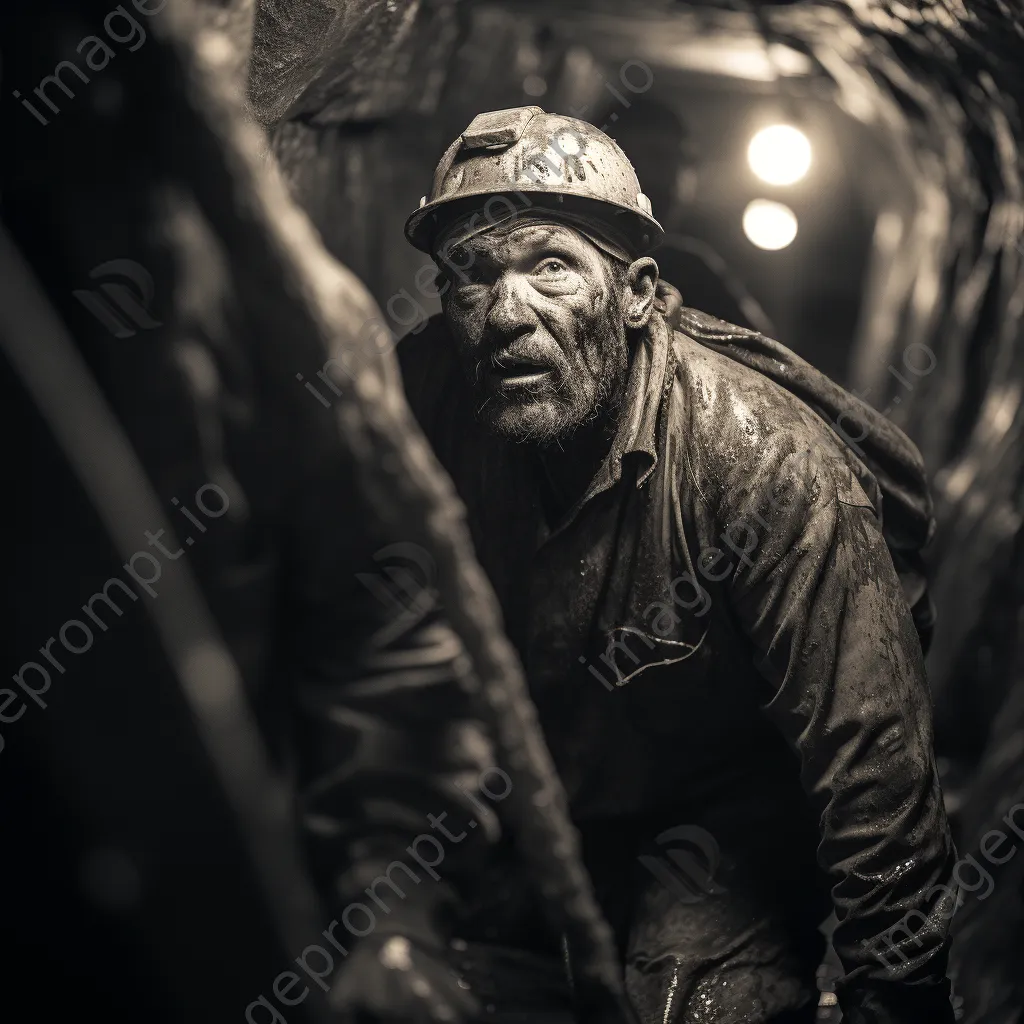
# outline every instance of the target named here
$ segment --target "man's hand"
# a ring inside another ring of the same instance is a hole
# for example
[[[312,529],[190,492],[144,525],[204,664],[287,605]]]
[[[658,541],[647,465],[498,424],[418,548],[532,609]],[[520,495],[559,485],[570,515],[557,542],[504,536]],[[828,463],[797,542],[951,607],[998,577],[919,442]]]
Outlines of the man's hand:
[[[394,935],[379,937],[370,936],[353,950],[330,994],[330,1005],[356,1024],[467,1024],[479,1015],[479,1005],[438,952],[424,950],[403,937]]]

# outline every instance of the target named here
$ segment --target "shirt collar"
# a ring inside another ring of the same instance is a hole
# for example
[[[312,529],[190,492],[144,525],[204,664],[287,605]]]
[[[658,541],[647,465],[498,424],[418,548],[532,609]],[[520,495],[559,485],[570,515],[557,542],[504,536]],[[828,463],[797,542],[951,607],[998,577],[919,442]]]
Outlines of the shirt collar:
[[[657,440],[657,425],[663,397],[669,382],[668,370],[671,355],[670,330],[661,314],[653,313],[647,326],[640,335],[632,361],[617,431],[607,457],[590,485],[582,504],[617,483],[622,477],[622,464],[627,455],[636,455],[640,463],[636,486],[641,487],[655,470],[658,461]]]

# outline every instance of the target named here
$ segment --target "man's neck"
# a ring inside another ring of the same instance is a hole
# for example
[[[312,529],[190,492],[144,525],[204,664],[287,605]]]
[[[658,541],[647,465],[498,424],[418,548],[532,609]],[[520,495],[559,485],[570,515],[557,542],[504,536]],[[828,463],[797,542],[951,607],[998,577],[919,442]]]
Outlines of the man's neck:
[[[580,428],[566,439],[538,449],[542,477],[541,484],[546,516],[550,526],[554,528],[582,498],[609,452],[615,434],[617,416],[607,414]]]

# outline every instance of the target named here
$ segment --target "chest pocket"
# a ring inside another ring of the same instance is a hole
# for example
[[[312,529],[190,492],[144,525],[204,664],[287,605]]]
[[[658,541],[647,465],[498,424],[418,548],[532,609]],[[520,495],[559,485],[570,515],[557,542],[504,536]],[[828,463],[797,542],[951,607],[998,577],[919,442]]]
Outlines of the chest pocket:
[[[647,671],[679,664],[692,658],[700,651],[708,632],[707,625],[696,642],[667,639],[633,626],[620,626],[607,631],[605,635],[605,650],[601,658],[604,673],[613,687],[626,686],[636,681]]]
[[[708,723],[710,630],[705,621],[692,640],[668,639],[638,627],[628,626],[614,628],[605,633],[605,651],[600,660],[616,719],[631,731],[651,739],[684,740],[698,722]]]

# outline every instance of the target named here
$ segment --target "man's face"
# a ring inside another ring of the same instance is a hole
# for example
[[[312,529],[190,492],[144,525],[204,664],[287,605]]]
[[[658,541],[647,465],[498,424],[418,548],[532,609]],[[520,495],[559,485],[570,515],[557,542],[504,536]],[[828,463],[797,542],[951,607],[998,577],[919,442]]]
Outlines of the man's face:
[[[548,443],[563,438],[602,412],[611,410],[624,389],[629,361],[623,303],[631,297],[626,268],[618,272],[613,261],[569,226],[524,221],[473,237],[450,251],[449,285],[442,304],[470,382],[479,398],[478,413],[485,426],[512,440]]]

